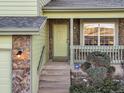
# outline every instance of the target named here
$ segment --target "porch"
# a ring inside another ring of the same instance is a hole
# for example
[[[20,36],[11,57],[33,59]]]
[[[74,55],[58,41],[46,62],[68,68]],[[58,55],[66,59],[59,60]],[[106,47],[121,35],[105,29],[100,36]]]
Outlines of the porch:
[[[124,41],[123,28],[124,30],[123,25],[124,27],[123,23],[124,23],[123,19],[90,19],[80,19],[80,22],[74,19],[70,19],[70,63],[72,66],[73,67],[75,63],[82,63],[86,61],[86,57],[92,52],[98,51],[105,52],[111,59],[111,63],[113,64],[117,63],[116,64],[122,63],[124,60],[124,44],[123,39]],[[76,25],[77,23],[80,24],[80,27],[79,27],[77,32],[75,31],[78,26]],[[74,36],[77,35],[79,36]]]
[[[122,63],[124,60],[124,32],[123,34],[124,27],[123,29],[124,23],[124,19],[120,18],[108,19],[76,19],[70,18],[72,19],[49,19],[49,43],[50,48],[49,49],[49,57],[55,61],[54,59],[58,58],[56,57],[66,58],[70,63],[71,67],[73,67],[75,63],[82,63],[86,61],[86,57],[92,52],[97,51],[105,52],[109,55],[111,59],[111,63],[118,64],[118,63]],[[55,34],[58,30],[57,36],[55,36]],[[64,56],[60,54],[60,52],[64,54]],[[54,24],[59,24],[55,26],[54,25]],[[57,45],[60,44],[60,41],[62,45]],[[63,30],[64,34],[60,32],[62,32]],[[62,34],[64,35],[62,36],[61,36]],[[56,38],[57,37],[59,38]]]

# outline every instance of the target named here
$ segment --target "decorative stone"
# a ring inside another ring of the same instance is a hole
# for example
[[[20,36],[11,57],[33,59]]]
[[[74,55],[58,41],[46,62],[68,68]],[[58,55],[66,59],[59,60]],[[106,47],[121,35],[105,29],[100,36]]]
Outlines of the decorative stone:
[[[119,19],[119,45],[124,45],[124,19]]]
[[[12,66],[13,70],[13,80],[12,78],[13,82],[12,80],[13,84],[12,82],[13,88],[13,93],[31,93],[31,89],[30,87],[31,83],[30,76],[31,78],[30,69],[31,57],[30,52],[31,54],[30,44],[31,46],[30,40],[30,36],[13,36],[13,46],[12,53],[13,57],[12,55],[13,65],[12,64],[13,68]],[[22,48],[24,50],[19,58],[18,58],[16,54],[17,54],[19,48]]]

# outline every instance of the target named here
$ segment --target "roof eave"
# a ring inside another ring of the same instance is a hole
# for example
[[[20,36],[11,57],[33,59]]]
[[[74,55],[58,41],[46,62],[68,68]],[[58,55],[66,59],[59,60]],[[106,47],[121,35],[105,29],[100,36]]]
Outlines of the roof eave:
[[[0,35],[31,35],[38,34],[39,33],[39,29],[35,28],[36,29],[32,28],[0,28]]]
[[[64,12],[69,11],[95,11],[93,12],[98,11],[124,11],[124,8],[118,8],[120,7],[112,8],[89,8],[75,7],[45,7],[44,6],[43,11],[52,11],[50,12],[54,11],[59,12],[66,11]]]

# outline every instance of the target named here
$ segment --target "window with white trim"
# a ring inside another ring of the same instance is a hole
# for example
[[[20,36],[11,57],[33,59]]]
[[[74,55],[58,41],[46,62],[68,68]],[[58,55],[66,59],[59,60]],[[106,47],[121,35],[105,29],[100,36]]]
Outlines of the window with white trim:
[[[98,46],[102,45],[100,46],[110,45],[114,45],[115,43],[115,23],[84,23],[83,26],[83,44],[86,45],[100,45]]]

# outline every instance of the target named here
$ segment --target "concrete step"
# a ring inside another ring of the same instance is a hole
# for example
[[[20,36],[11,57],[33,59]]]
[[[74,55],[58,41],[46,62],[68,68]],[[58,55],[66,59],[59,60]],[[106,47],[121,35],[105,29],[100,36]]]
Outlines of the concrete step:
[[[62,84],[69,84],[70,86],[70,81],[66,82],[61,81],[63,82],[59,81],[46,81],[40,80],[39,83],[40,84],[44,83],[49,84],[59,84],[57,83]]]
[[[60,82],[62,83],[56,82],[40,82],[39,87],[42,88],[55,88],[66,89],[67,87],[67,90],[70,86],[70,83],[64,82],[66,83]]]
[[[44,67],[44,69],[70,69],[70,66],[66,64],[68,63],[63,62],[50,62],[52,63],[47,63]]]
[[[69,89],[70,87],[70,86],[65,84],[61,85],[57,84],[47,85],[43,85],[43,84],[38,87],[40,88],[46,88],[57,89],[55,88],[60,89]]]
[[[37,93],[69,93],[70,81],[70,68],[68,64],[64,62],[56,63],[52,62],[54,63],[50,63],[46,64],[41,73],[39,83],[39,92]]]
[[[41,75],[40,80],[47,81],[64,81],[62,82],[66,81],[65,82],[70,80],[70,76],[42,76]]]
[[[61,83],[70,84],[70,81],[65,81],[67,82],[61,81],[59,81],[55,80],[57,81],[50,80],[52,81],[48,80],[50,81],[46,80],[40,80],[39,82],[44,82],[55,83],[56,82],[57,83]],[[41,84],[43,83],[39,83]]]
[[[70,76],[70,72],[66,70],[60,70],[62,71],[54,69],[48,70],[49,69],[44,69],[41,74],[41,77],[43,75],[47,76],[46,75],[50,76],[48,75],[58,75],[63,76],[61,75]]]
[[[59,65],[55,66],[48,65],[43,68],[45,69],[49,69],[62,70],[70,70],[70,67],[68,66],[57,66]]]
[[[69,89],[59,89],[55,88],[57,89],[45,88],[40,88],[39,91],[39,93],[69,93]]]
[[[69,66],[69,62],[49,62],[45,65],[51,65],[55,66],[58,65],[65,66]]]

